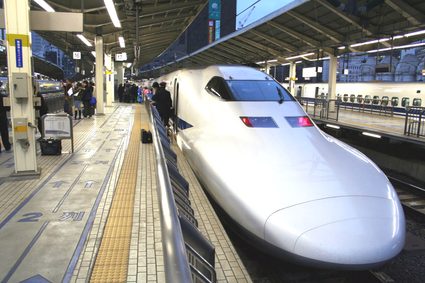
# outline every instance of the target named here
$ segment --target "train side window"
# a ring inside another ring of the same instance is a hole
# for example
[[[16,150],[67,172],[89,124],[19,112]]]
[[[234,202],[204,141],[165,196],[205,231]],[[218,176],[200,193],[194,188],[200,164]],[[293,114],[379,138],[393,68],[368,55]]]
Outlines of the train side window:
[[[363,95],[357,95],[357,103],[362,103],[363,101]]]
[[[213,77],[208,83],[205,88],[206,90],[212,94],[217,96],[225,100],[232,100],[231,97],[230,93],[227,88],[227,87],[223,78],[219,77]]]
[[[399,98],[397,97],[392,97],[391,100],[391,105],[395,107],[397,107],[399,104]]]
[[[348,101],[348,94],[344,94],[343,97],[343,101],[346,102]]]
[[[356,95],[352,94],[350,96],[350,102],[353,103],[355,102],[355,96]]]
[[[402,101],[401,103],[402,107],[406,107],[409,106],[410,102],[410,99],[408,97],[404,97],[403,96]]]
[[[420,107],[422,103],[422,99],[420,98],[414,98],[413,101],[413,106],[415,106]]]
[[[372,104],[378,104],[379,102],[379,96],[373,96]]]
[[[386,106],[387,106],[389,101],[389,97],[387,96],[383,96],[381,101],[381,105]]]
[[[368,104],[371,102],[371,96],[370,95],[366,95],[365,98],[365,103]]]

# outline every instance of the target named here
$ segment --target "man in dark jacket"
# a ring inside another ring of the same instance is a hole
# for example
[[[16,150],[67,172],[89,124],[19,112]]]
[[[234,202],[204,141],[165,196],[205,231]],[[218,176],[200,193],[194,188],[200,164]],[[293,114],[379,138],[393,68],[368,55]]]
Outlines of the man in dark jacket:
[[[171,112],[172,103],[171,96],[170,92],[165,89],[166,83],[162,81],[159,85],[159,87],[152,98],[153,102],[154,101],[158,111],[165,126],[168,126],[168,124]],[[157,85],[153,85],[154,88]]]
[[[11,149],[11,145],[9,141],[9,132],[8,128],[9,128],[6,110],[6,107],[4,107],[3,102],[3,98],[1,94],[0,95],[0,133],[3,145],[4,146],[6,151],[8,151]],[[1,151],[1,144],[0,146],[0,153]]]
[[[92,106],[90,105],[90,101],[93,95],[93,88],[89,85],[87,81],[83,81],[82,86],[83,90],[82,91],[81,99],[83,103],[84,107],[83,112],[83,116],[86,117],[91,117],[92,115],[92,109],[91,111]]]

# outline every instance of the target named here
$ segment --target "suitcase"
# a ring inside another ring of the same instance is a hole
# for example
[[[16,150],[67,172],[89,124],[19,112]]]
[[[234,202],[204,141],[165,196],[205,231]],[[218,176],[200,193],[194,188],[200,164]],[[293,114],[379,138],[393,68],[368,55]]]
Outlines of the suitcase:
[[[57,139],[41,139],[40,142],[41,151],[41,155],[61,155],[62,148],[61,145],[61,140]]]
[[[151,143],[152,143],[152,133],[149,131],[145,131],[147,130],[142,129],[141,133],[141,137],[142,143],[146,144]]]

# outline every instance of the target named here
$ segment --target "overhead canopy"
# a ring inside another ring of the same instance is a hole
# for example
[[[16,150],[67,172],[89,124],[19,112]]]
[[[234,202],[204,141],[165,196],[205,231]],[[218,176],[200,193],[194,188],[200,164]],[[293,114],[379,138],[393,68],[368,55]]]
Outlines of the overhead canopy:
[[[425,0],[359,0],[355,1],[345,0],[296,0],[286,6],[260,20],[193,53],[158,68],[162,70],[163,66],[168,71],[184,66],[215,64],[219,63],[232,64],[248,64],[259,61],[271,61],[279,63],[286,63],[296,59],[292,57],[302,54],[313,53],[308,57],[313,59],[323,53],[328,53],[336,55],[347,52],[368,51],[398,46],[422,39],[424,35],[412,35],[408,37],[395,37],[411,32],[425,29]],[[352,46],[353,44],[376,40],[381,38],[381,42]]]
[[[106,52],[116,53],[127,52],[128,61],[142,65],[151,61],[173,43],[192,21],[206,4],[208,0],[186,0],[182,1],[168,0],[114,0],[115,6],[122,28],[116,28],[113,24],[108,13],[103,0],[46,0],[57,12],[82,12],[84,16],[84,30],[83,35],[88,39],[93,42],[95,35],[102,35]],[[70,54],[74,51],[83,51],[82,59],[93,58],[90,53],[95,47],[87,47],[74,34],[62,32],[37,32],[53,44]],[[126,48],[119,48],[118,36],[124,36]],[[32,9],[37,10],[42,9],[31,0]],[[137,46],[141,46],[137,52]]]

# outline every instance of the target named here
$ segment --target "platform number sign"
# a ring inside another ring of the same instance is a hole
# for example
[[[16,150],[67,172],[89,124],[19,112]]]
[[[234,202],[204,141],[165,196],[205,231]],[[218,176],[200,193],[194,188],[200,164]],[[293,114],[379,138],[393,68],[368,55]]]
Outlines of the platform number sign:
[[[73,59],[78,60],[82,59],[81,58],[81,52],[73,52]]]
[[[16,62],[16,67],[18,68],[22,68],[23,66],[23,58],[22,43],[22,39],[15,39],[15,44]]]

